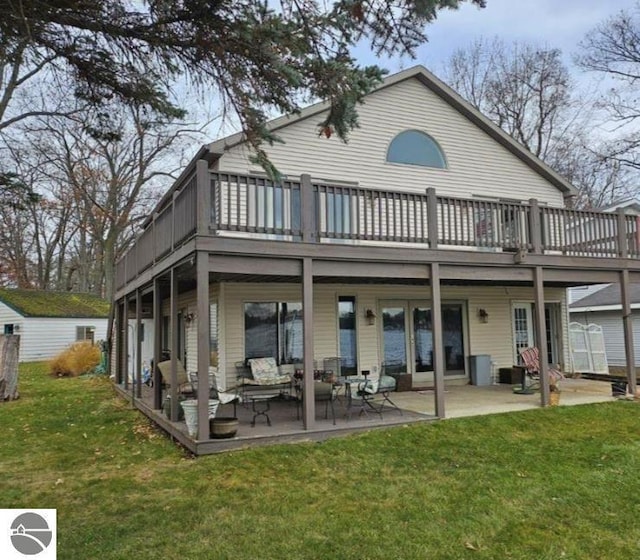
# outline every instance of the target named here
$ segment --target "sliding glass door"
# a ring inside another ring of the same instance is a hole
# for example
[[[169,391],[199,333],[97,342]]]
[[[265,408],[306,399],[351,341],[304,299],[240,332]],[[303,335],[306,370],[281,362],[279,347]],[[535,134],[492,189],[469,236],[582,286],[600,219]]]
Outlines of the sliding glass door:
[[[429,301],[410,300],[408,301],[384,301],[380,302],[382,357],[387,371],[412,373],[415,379],[432,380],[433,364],[433,335],[432,312]],[[442,303],[443,344],[445,375],[465,375],[464,339],[464,307],[462,303]]]

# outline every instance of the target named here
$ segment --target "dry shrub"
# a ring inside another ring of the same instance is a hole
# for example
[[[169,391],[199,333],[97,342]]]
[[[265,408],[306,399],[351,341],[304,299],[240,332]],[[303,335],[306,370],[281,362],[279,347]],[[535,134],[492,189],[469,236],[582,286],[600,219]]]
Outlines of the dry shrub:
[[[49,362],[49,367],[51,375],[58,377],[75,377],[85,373],[88,373],[95,369],[100,362],[101,358],[101,352],[99,346],[95,345],[88,341],[83,341],[72,344]]]

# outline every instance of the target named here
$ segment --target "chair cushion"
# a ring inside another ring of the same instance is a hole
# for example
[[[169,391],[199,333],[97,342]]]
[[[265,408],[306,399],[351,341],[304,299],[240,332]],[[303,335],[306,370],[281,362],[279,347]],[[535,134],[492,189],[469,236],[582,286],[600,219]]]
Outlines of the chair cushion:
[[[396,386],[396,380],[394,377],[386,375],[382,375],[379,380],[378,387],[378,391],[386,390],[388,391],[395,390]]]
[[[158,364],[158,368],[162,376],[163,381],[166,385],[170,385],[171,379],[171,359],[166,361],[160,362]],[[189,383],[190,381],[186,372],[180,360],[177,360],[176,364],[177,380],[178,385],[184,385]]]
[[[254,379],[258,381],[266,379],[272,379],[278,377],[280,374],[275,358],[271,357],[266,357],[264,358],[254,358],[249,360],[252,376],[253,374]]]

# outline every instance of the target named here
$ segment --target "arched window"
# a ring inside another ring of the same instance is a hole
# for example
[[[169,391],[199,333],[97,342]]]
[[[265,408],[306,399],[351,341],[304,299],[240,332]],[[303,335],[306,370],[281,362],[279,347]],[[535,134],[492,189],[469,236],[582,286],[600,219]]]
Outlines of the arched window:
[[[398,134],[392,141],[389,146],[387,153],[387,162],[424,166],[443,169],[447,167],[444,154],[435,140],[427,134],[416,130],[407,130]]]

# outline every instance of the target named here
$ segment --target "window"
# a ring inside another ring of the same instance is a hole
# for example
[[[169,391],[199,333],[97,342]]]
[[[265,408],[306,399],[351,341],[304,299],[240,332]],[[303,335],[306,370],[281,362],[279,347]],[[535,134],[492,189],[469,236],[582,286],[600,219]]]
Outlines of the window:
[[[342,375],[353,375],[357,373],[357,342],[356,319],[356,310],[355,297],[351,296],[340,296],[338,303],[339,337],[339,352],[341,359]]]
[[[407,130],[399,134],[394,138],[389,146],[387,153],[387,161],[389,162],[445,169],[447,167],[445,158],[441,149],[435,140],[430,136],[422,132],[415,130]]]
[[[14,324],[4,324],[4,335],[13,335],[14,333]]]
[[[94,326],[76,326],[76,341],[83,341],[87,340],[92,342],[94,342],[95,328]]]
[[[256,303],[245,303],[244,311],[245,327],[245,358],[270,357],[275,357],[279,364],[284,364],[302,361],[303,357],[303,340],[302,305],[298,302],[272,302]]]

